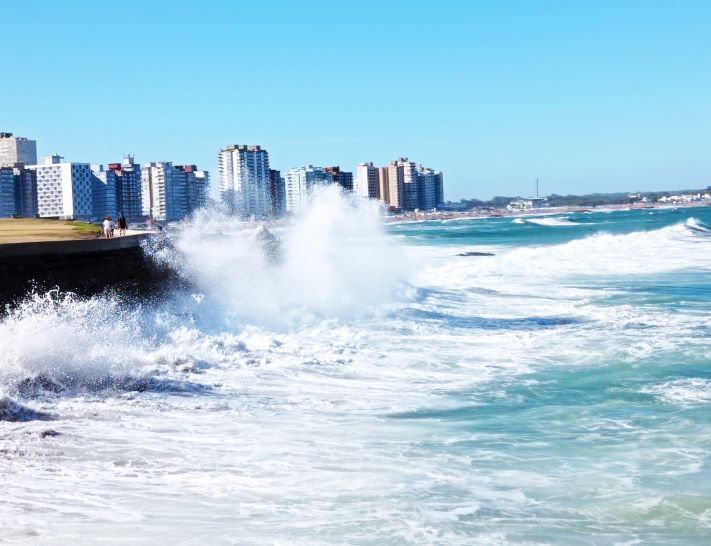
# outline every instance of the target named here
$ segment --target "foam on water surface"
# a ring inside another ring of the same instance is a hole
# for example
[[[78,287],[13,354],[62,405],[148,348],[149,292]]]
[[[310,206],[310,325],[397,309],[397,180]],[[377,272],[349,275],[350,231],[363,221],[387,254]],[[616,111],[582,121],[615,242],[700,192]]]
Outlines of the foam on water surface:
[[[693,297],[708,280],[710,240],[676,212],[623,212],[585,227],[579,219],[566,230],[502,220],[382,226],[376,210],[327,192],[289,226],[268,226],[281,239],[281,259],[271,260],[251,225],[242,225],[213,212],[172,235],[175,245],[156,252],[193,284],[159,304],[127,304],[114,297],[34,296],[0,321],[0,474],[4,484],[0,515],[0,541],[87,544],[94,537],[142,543],[157,535],[166,543],[333,544],[620,544],[704,544],[711,530],[709,382],[709,299]],[[456,256],[474,246],[495,256]],[[709,225],[707,211],[694,211],[696,225]],[[676,290],[658,292],[672,282]]]

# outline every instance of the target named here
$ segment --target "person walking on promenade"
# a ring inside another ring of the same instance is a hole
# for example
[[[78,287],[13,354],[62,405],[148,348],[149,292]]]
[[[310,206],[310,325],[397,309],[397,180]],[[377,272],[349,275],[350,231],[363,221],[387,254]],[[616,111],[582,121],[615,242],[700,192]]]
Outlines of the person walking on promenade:
[[[107,239],[111,237],[111,222],[108,216],[106,216],[103,221],[103,224],[102,224],[104,235]]]
[[[114,232],[116,225],[116,224],[111,216],[109,216],[110,228],[110,238],[113,238],[114,236]]]
[[[122,212],[120,212],[118,218],[118,224],[119,234],[120,236],[124,236],[127,228],[127,222],[125,217]]]

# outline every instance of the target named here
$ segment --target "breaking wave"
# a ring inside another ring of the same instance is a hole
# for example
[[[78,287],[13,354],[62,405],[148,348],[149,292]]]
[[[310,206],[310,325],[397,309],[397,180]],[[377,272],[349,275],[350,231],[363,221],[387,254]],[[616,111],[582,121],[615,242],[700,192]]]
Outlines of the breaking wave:
[[[448,286],[510,291],[514,289],[557,279],[561,281],[566,278],[571,280],[604,276],[612,278],[624,275],[638,275],[660,273],[700,267],[711,268],[711,253],[706,245],[709,241],[699,230],[689,229],[687,224],[681,223],[651,231],[640,231],[622,234],[599,233],[561,244],[546,246],[522,246],[506,252],[501,251],[486,261],[448,262],[444,264],[424,268],[419,280],[427,285],[434,282],[443,283]]]
[[[566,218],[554,218],[545,217],[541,218],[528,218],[524,221],[527,223],[551,227],[569,227],[574,226],[579,224]]]
[[[711,403],[711,379],[699,378],[682,378],[668,381],[664,383],[643,388],[640,392],[654,396],[663,402],[666,403],[684,406]]]
[[[243,322],[275,326],[295,325],[312,316],[330,316],[351,317],[398,298],[408,269],[404,255],[393,241],[386,237],[378,205],[355,197],[346,197],[334,187],[317,190],[305,210],[288,225],[269,225],[274,234],[268,236],[264,226],[241,223],[215,211],[205,211],[180,232],[174,235],[172,248],[159,256],[192,283],[211,305],[219,306],[223,313]],[[279,240],[264,239],[273,235]]]
[[[248,223],[214,212],[203,211],[194,221],[170,233],[168,243],[149,250],[155,258],[177,270],[191,284],[190,290],[176,289],[165,301],[142,305],[125,303],[110,294],[85,298],[55,292],[32,294],[0,321],[0,394],[30,397],[52,393],[95,392],[105,390],[132,391],[180,391],[197,387],[184,383],[185,374],[198,373],[216,363],[241,364],[249,360],[243,342],[235,340],[233,334],[254,326],[281,329],[299,328],[329,318],[351,319],[401,297],[406,262],[396,243],[386,237],[377,206],[365,201],[345,198],[337,191],[326,189],[315,194],[311,205],[288,225],[270,225],[274,237],[262,226]]]
[[[691,217],[686,220],[685,225],[689,230],[700,233],[711,233],[711,229],[710,229],[705,225],[695,218]]]
[[[61,294],[54,291],[45,294],[33,294],[0,322],[0,389],[15,394],[39,390],[58,391],[75,388],[86,389],[100,388],[135,374],[145,363],[145,342],[141,335],[137,313],[126,310],[116,300],[106,297],[80,299],[71,294]]]

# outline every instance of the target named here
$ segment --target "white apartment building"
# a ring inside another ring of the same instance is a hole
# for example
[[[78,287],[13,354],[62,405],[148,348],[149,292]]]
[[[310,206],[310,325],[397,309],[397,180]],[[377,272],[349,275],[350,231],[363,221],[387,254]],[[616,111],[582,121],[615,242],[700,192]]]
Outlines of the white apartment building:
[[[155,220],[164,221],[173,221],[181,219],[187,214],[187,191],[184,173],[169,162],[154,162],[143,166],[141,175],[142,189],[143,214]]]
[[[37,163],[37,158],[36,141],[20,137],[16,137],[11,133],[0,132],[0,166],[8,166],[12,167],[18,164],[29,165],[33,165]]]
[[[93,204],[92,187],[93,175],[90,165],[86,163],[78,163],[64,162],[62,157],[55,155],[44,158],[43,164],[27,166],[36,171],[37,195],[37,209],[40,217],[51,217],[91,219],[93,215]]]
[[[168,222],[182,220],[194,211],[206,205],[209,182],[209,172],[197,169],[196,165],[174,165],[170,162],[158,162],[144,165],[141,172],[143,213],[146,217],[150,217],[155,220]]]
[[[375,199],[379,197],[378,187],[379,171],[378,167],[374,166],[373,162],[369,162],[367,163],[361,163],[357,166],[355,186],[354,190],[356,194],[362,197],[371,198]]]
[[[246,217],[252,216],[262,218],[272,215],[272,203],[270,187],[270,179],[269,156],[266,150],[257,145],[229,145],[218,153],[218,163],[221,199],[233,213]]]
[[[285,175],[286,212],[291,213],[298,213],[304,208],[313,187],[317,185],[325,185],[334,183],[333,175],[322,168],[309,165],[289,170]]]

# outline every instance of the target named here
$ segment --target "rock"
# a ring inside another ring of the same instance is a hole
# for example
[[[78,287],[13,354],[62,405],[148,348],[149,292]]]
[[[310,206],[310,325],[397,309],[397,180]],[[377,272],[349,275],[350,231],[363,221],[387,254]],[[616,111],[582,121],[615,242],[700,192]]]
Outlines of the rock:
[[[467,252],[458,254],[457,256],[462,256],[466,257],[471,256],[492,256],[496,255],[494,253],[484,252],[473,251],[469,251]]]
[[[33,410],[22,405],[8,398],[0,398],[0,421],[20,422],[36,420],[47,420],[52,418],[49,414]]]
[[[54,437],[61,435],[60,433],[52,429],[47,429],[40,432],[40,436],[41,438]]]

